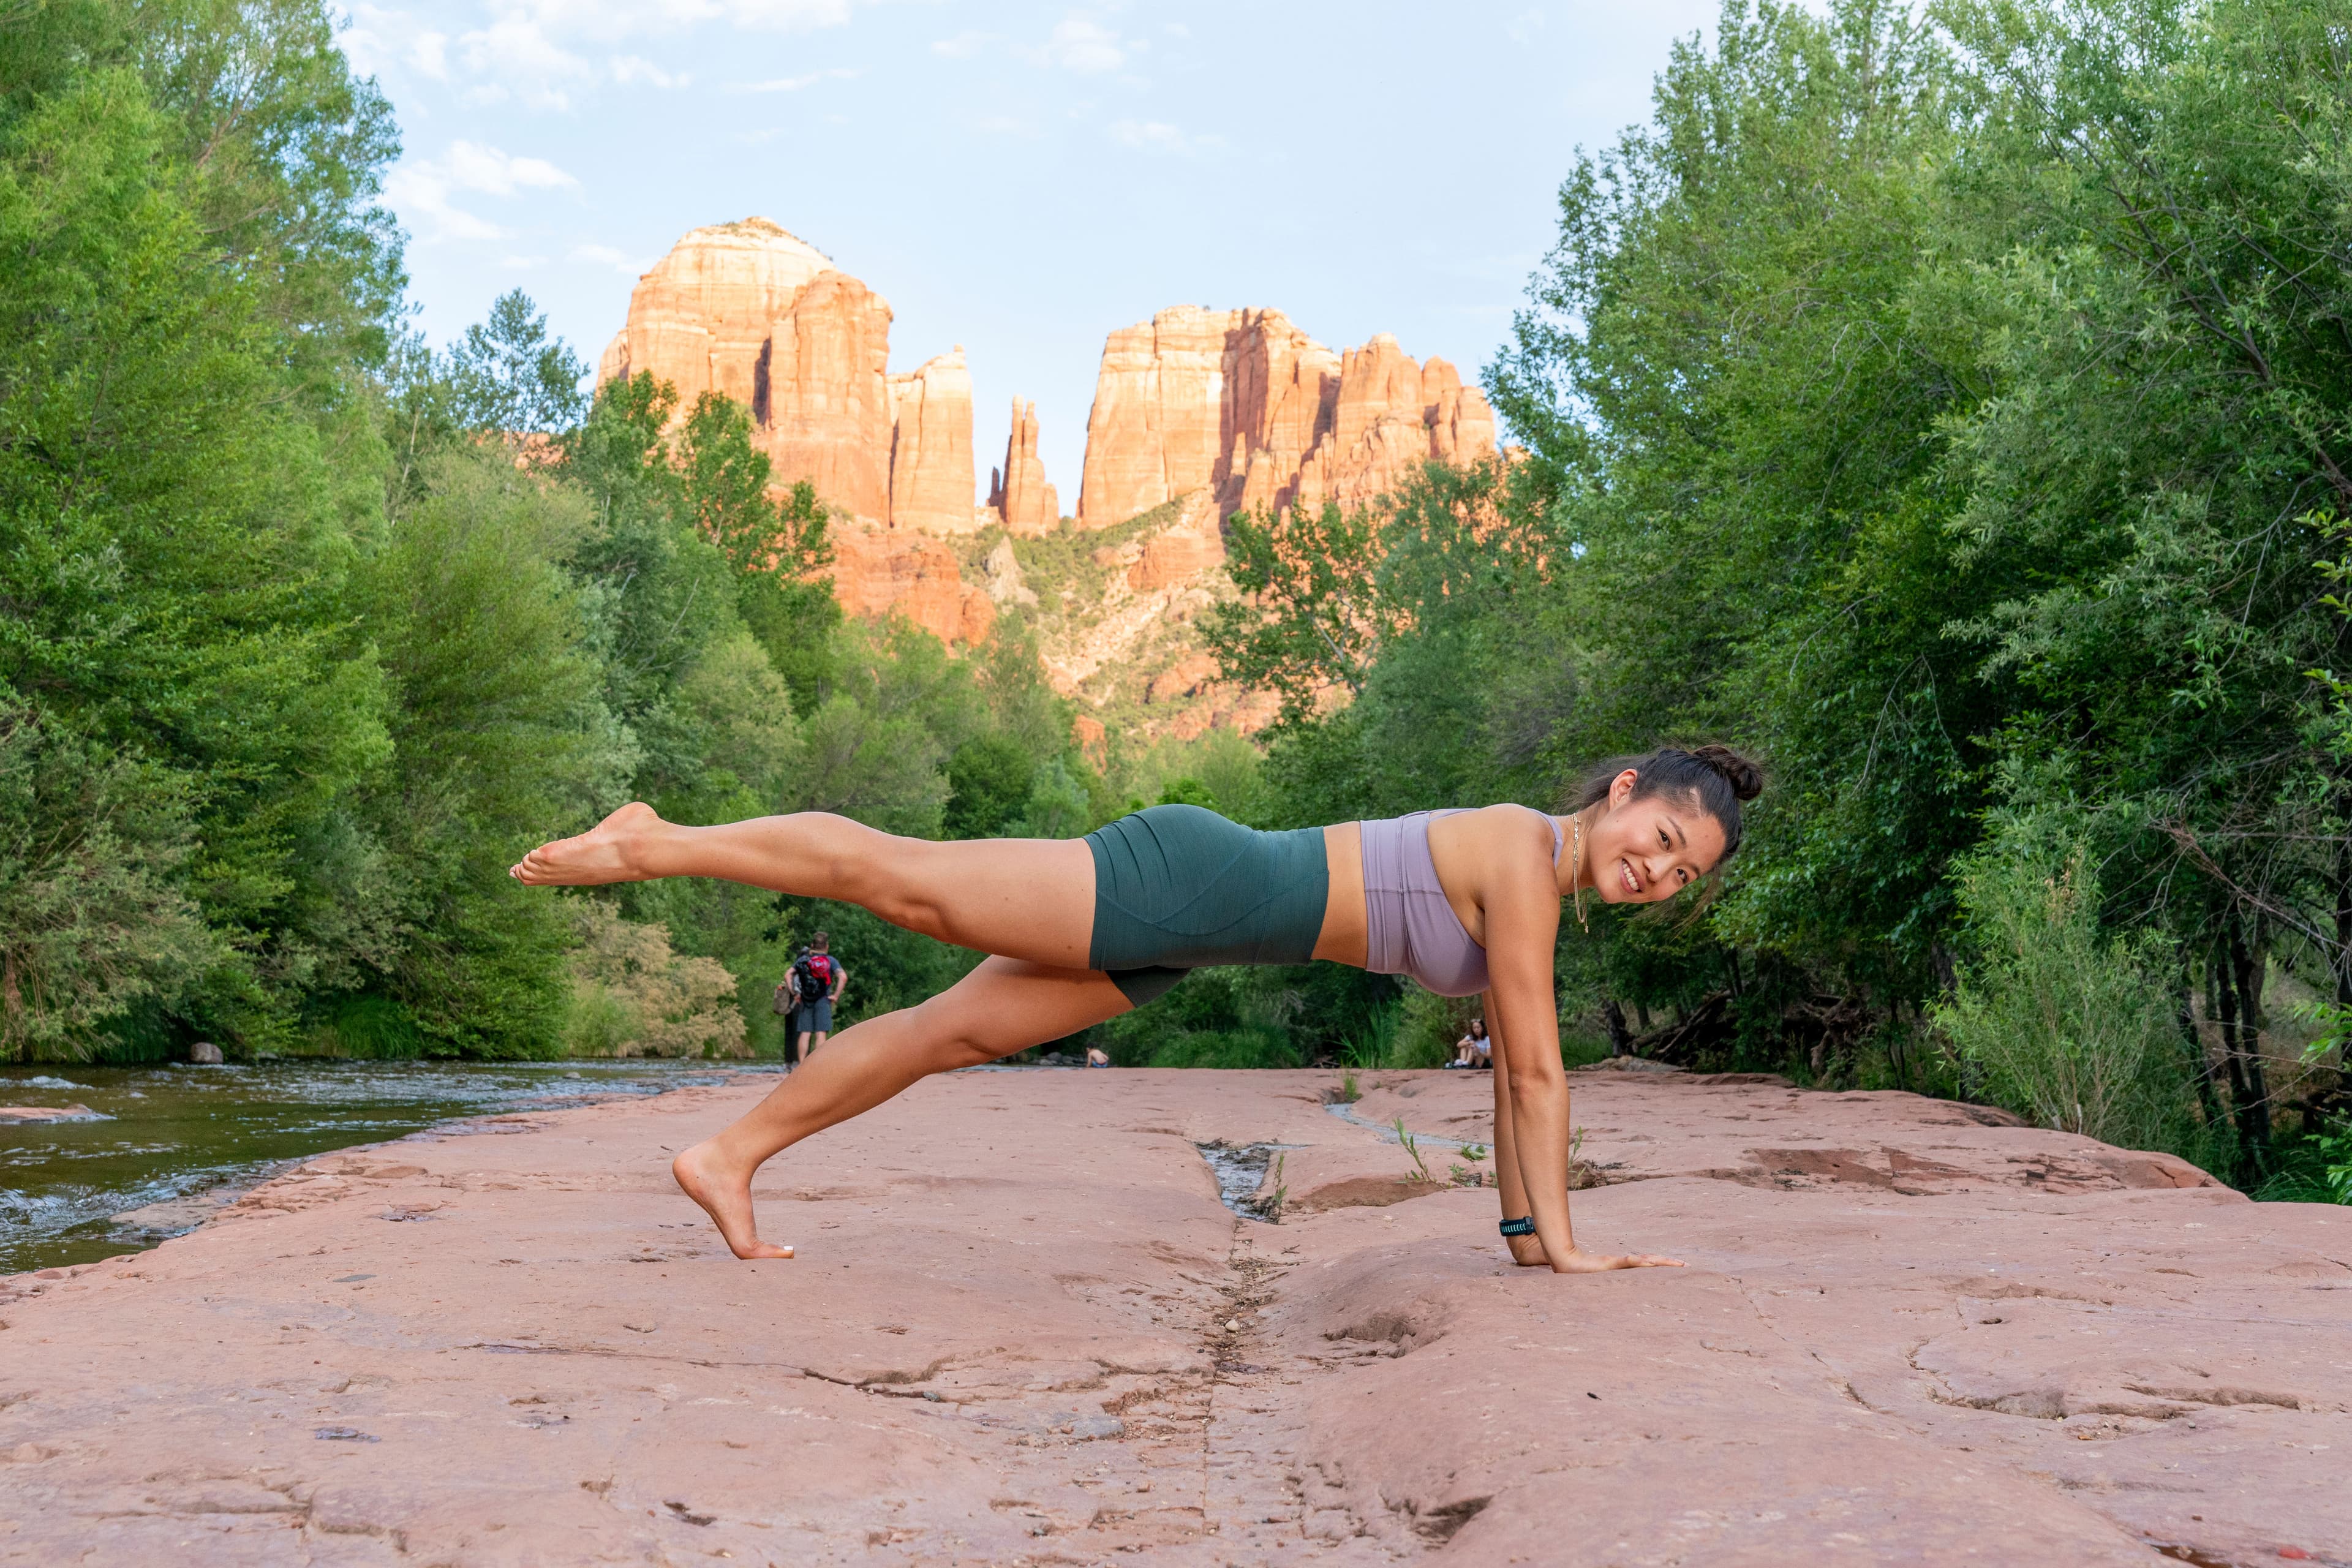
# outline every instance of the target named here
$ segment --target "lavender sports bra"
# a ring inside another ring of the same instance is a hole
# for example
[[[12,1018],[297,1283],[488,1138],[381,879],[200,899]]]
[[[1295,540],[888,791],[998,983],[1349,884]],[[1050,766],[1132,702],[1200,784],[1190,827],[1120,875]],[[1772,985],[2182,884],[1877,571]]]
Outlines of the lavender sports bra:
[[[1429,847],[1428,829],[1432,817],[1457,814],[1459,809],[1360,822],[1367,921],[1367,971],[1408,975],[1436,994],[1458,996],[1483,993],[1489,982],[1486,954],[1454,913],[1439,883]],[[1548,818],[1555,841],[1554,864],[1564,844],[1558,821]]]

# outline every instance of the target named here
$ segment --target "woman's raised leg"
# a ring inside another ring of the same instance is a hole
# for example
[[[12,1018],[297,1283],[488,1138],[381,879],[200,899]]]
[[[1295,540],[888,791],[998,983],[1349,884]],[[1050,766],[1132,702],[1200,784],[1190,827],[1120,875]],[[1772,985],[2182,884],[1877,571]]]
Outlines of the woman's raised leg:
[[[722,1131],[678,1154],[672,1170],[682,1189],[708,1212],[738,1258],[791,1257],[791,1249],[761,1242],[757,1234],[751,1194],[751,1176],[762,1163],[798,1141],[878,1105],[927,1075],[980,1064],[1067,1035],[1125,1012],[1130,1003],[1104,974],[992,956],[954,986],[920,1005],[853,1025],[787,1078],[757,1106]]]
[[[685,876],[727,879],[785,893],[852,902],[900,927],[971,950],[1082,971],[1088,962],[1094,915],[1093,852],[1079,840],[1005,839],[940,842],[898,837],[828,813],[800,813],[704,827],[666,823],[648,806],[632,803],[582,836],[541,845],[511,869],[516,879],[535,885],[595,885]]]

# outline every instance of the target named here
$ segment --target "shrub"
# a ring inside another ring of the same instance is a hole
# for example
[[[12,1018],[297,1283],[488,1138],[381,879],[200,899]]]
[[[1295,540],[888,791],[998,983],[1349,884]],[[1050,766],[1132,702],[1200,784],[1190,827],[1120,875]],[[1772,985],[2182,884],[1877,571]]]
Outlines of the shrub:
[[[2082,1134],[2126,1148],[2184,1148],[2199,1141],[2190,1106],[2187,1055],[2153,941],[2108,936],[2099,928],[2097,888],[2078,844],[2054,874],[2033,857],[2006,852],[1998,842],[1966,868],[1958,892],[1968,928],[1978,947],[1949,1001],[1936,1009],[1936,1020],[1965,1065],[1977,1075],[1983,1097],[2045,1127]]]
[[[718,961],[673,953],[666,927],[629,922],[602,900],[580,900],[574,904],[583,945],[570,956],[573,987],[565,1032],[567,1053],[573,1056],[671,1057],[749,1054],[743,1023],[735,1003],[736,978]]]

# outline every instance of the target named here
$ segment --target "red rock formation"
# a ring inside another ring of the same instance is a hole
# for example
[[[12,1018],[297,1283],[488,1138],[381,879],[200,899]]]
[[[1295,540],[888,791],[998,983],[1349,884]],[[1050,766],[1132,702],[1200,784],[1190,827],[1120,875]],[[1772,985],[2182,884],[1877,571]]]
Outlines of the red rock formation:
[[[1055,487],[1045,481],[1044,466],[1037,453],[1038,426],[1034,403],[1017,398],[1013,402],[1012,419],[1003,468],[993,475],[990,500],[1009,533],[1031,537],[1052,531],[1060,522],[1059,500]]]
[[[598,369],[599,384],[647,371],[677,386],[683,412],[705,391],[716,389],[748,404],[753,399],[754,369],[776,318],[784,313],[800,289],[820,275],[836,270],[829,258],[766,218],[754,218],[691,230],[636,284],[626,322],[604,350]]]
[[[1152,677],[1147,686],[1145,699],[1146,703],[1164,703],[1177,698],[1200,694],[1214,681],[1220,667],[1216,658],[1207,652],[1191,654]]]
[[[1098,770],[1107,766],[1107,728],[1100,721],[1088,715],[1080,714],[1074,717],[1072,723],[1073,739],[1087,760]]]
[[[935,537],[914,530],[850,527],[832,531],[835,557],[832,572],[836,598],[850,615],[879,618],[896,610],[947,643],[976,643],[985,639],[993,626],[995,608],[984,588],[962,582],[953,551]]]
[[[1212,312],[1191,305],[1161,311],[1149,322],[1112,331],[1107,340],[1090,417],[1078,515],[1082,527],[1105,527],[1211,482],[1223,455],[1221,412],[1228,343],[1244,311]]]
[[[1417,365],[1388,333],[1338,357],[1275,310],[1210,311],[1183,306],[1108,336],[1091,415],[1078,516],[1083,526],[1104,527],[1198,488],[1215,491],[1218,514],[1334,500],[1360,505],[1396,487],[1413,465],[1434,458],[1464,463],[1494,454],[1494,419],[1482,396],[1441,359]]]
[[[1128,585],[1140,594],[1172,584],[1222,561],[1224,553],[1219,513],[1210,507],[1189,508],[1176,524],[1141,542],[1140,554],[1127,570]]]
[[[647,371],[677,387],[681,419],[703,391],[721,392],[744,403],[780,485],[807,479],[835,513],[836,593],[851,614],[882,616],[896,608],[946,640],[971,643],[988,635],[994,611],[984,591],[961,582],[953,554],[929,536],[970,531],[975,527],[970,376],[960,348],[898,377],[887,374],[891,311],[886,300],[806,244],[764,218],[692,230],[638,282],[626,324],[601,356],[600,382]]]
[[[892,413],[888,519],[891,526],[943,534],[970,532],[975,529],[971,384],[961,344],[949,353],[928,361],[915,372],[888,376]]]
[[[639,283],[632,297],[628,321],[600,357],[599,382],[649,372],[677,386],[680,419],[704,391],[718,391],[748,405],[759,440],[781,482],[811,481],[825,502],[860,518],[879,521],[888,517],[891,406],[885,378],[891,314],[887,302],[803,242],[765,218],[691,230]]]
[[[779,482],[809,480],[826,502],[860,519],[880,520],[889,516],[892,405],[886,377],[891,313],[887,302],[854,278],[834,271],[808,283],[772,326],[764,362],[755,369],[751,406]]]

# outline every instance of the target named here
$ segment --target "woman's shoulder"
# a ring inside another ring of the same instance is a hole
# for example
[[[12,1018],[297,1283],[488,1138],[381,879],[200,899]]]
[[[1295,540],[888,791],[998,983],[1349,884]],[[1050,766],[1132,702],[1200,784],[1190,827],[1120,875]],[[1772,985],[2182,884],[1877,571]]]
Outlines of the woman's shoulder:
[[[1465,873],[1483,881],[1502,868],[1515,879],[1522,868],[1548,868],[1556,847],[1556,824],[1545,813],[1512,802],[1480,807],[1466,807],[1431,816],[1431,842],[1433,854],[1461,867]]]
[[[1504,802],[1478,807],[1460,807],[1431,815],[1462,819],[1466,826],[1475,825],[1481,832],[1508,836],[1538,836],[1549,840],[1555,829],[1555,819],[1540,810],[1517,803]]]

